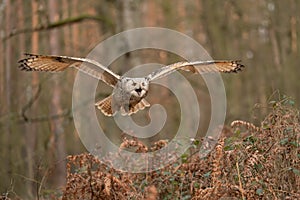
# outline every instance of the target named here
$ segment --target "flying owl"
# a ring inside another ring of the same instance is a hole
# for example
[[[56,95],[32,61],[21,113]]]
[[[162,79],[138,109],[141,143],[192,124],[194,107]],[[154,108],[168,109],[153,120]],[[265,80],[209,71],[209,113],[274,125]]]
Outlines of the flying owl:
[[[112,116],[116,114],[116,112],[120,111],[122,115],[130,115],[149,106],[151,105],[144,99],[148,95],[149,85],[152,81],[166,76],[177,70],[183,70],[198,74],[212,72],[220,72],[231,73],[240,71],[244,66],[237,60],[216,60],[206,61],[184,62],[179,62],[165,66],[154,71],[145,77],[137,78],[132,78],[118,75],[98,62],[87,58],[82,58],[63,56],[48,56],[44,55],[24,54],[28,57],[19,61],[19,69],[27,71],[43,71],[58,72],[70,67],[74,67],[87,73],[99,79],[114,88],[113,93],[104,99],[96,103],[95,106],[102,111],[103,114],[107,116]]]

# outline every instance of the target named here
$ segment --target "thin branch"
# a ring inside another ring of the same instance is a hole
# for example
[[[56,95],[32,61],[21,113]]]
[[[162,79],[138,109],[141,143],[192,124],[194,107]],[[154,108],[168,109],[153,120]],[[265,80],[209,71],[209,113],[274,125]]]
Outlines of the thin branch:
[[[27,110],[32,107],[33,103],[37,100],[41,92],[41,85],[39,84],[37,88],[37,91],[28,102],[28,103],[23,106],[21,111],[21,115],[26,122],[28,119],[27,115],[26,114]]]
[[[112,21],[107,18],[92,15],[84,14],[82,15],[65,19],[61,20],[56,22],[50,23],[47,25],[41,25],[34,28],[27,28],[16,30],[14,30],[11,32],[6,36],[4,36],[2,40],[4,41],[14,36],[25,33],[30,33],[38,31],[49,30],[51,29],[73,24],[76,23],[86,20],[100,21],[105,23],[111,26],[115,25],[114,24]]]
[[[82,108],[82,107],[87,105],[90,101],[94,101],[94,99],[90,99],[86,101],[81,103],[81,104],[76,106],[75,108],[70,109],[66,109],[63,111],[59,113],[51,115],[47,115],[31,118],[24,114],[23,112],[22,115],[19,117],[22,119],[18,120],[18,123],[32,123],[43,122],[52,120],[56,120],[58,119],[67,117],[69,120],[73,119],[72,113],[73,109],[77,110],[78,109]],[[33,101],[34,97],[21,109],[26,111],[28,109],[34,104],[29,102]],[[101,97],[105,97],[109,95],[110,94],[106,94],[103,93],[96,95],[96,98]],[[23,108],[27,105],[30,105],[28,106],[27,106],[26,110]]]
[[[32,123],[43,122],[52,120],[56,120],[62,118],[68,117],[69,119],[73,119],[72,114],[72,110],[70,109],[65,109],[64,111],[58,114],[49,115],[45,116],[41,116],[33,118],[26,117],[28,118],[25,119],[22,115],[22,118],[17,122],[20,123]]]
[[[87,101],[82,102],[74,108],[64,109],[62,112],[50,115],[44,115],[35,117],[31,117],[26,114],[26,112],[30,109],[41,93],[42,88],[42,84],[48,80],[51,76],[50,75],[46,77],[46,78],[39,82],[38,86],[37,91],[26,104],[22,107],[20,112],[10,113],[6,115],[2,116],[0,116],[0,127],[9,126],[14,123],[24,124],[25,123],[38,123],[53,120],[57,120],[62,118],[66,118],[66,117],[71,120],[73,119],[72,113],[73,109],[76,110],[81,108],[91,102],[95,100],[94,98],[86,100]],[[99,93],[94,97],[97,99],[106,97],[112,93]]]
[[[241,178],[240,173],[238,161],[238,158],[236,161],[236,167],[238,175],[239,187],[239,189],[242,195],[242,199],[245,200],[246,199],[244,195],[244,190],[242,186]]]

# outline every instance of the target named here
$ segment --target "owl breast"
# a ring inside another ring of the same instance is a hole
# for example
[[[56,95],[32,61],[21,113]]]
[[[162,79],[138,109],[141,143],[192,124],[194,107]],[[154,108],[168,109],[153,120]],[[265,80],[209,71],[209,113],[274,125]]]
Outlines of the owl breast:
[[[142,81],[145,79],[138,78],[134,79],[128,78],[124,78],[119,81],[116,85],[116,87],[113,92],[113,102],[112,102],[114,110],[120,110],[120,108],[123,108],[126,112],[130,110],[143,99],[147,96],[148,92],[148,84],[150,83]]]

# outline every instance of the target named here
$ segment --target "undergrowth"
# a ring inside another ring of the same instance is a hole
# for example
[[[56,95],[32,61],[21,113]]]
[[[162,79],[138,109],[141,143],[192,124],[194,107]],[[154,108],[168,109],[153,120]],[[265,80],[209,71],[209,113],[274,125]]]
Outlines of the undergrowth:
[[[176,162],[162,169],[147,173],[128,173],[120,172],[108,167],[92,155],[86,154],[68,156],[67,173],[67,183],[63,193],[62,200],[75,199],[145,199],[149,200],[162,199],[224,199],[228,198],[245,199],[300,199],[300,149],[300,126],[299,111],[292,106],[290,99],[286,98],[276,102],[270,102],[270,111],[259,127],[247,122],[239,120],[232,122],[232,127],[225,130],[230,132],[230,137],[220,136],[214,149],[204,158],[200,158],[199,154],[195,153],[184,159],[180,159]],[[139,152],[152,151],[136,139],[123,139],[122,147],[133,147]],[[153,145],[152,150],[162,147],[168,143],[164,141]]]
[[[73,155],[67,157],[67,182],[61,197],[47,197],[66,200],[83,199],[143,199],[147,200],[166,199],[249,199],[300,199],[300,124],[299,110],[292,106],[293,102],[288,98],[270,102],[269,113],[258,127],[251,123],[239,120],[232,122],[231,126],[223,129],[224,133],[218,140],[212,151],[202,159],[195,149],[195,145],[199,147],[203,142],[194,140],[188,155],[184,155],[175,162],[162,169],[147,173],[129,173],[121,172],[109,167],[92,155],[88,154]],[[167,145],[167,141],[159,141],[149,149],[137,139],[125,139],[119,148],[131,148],[140,153],[157,150]],[[119,159],[112,155],[108,159]]]

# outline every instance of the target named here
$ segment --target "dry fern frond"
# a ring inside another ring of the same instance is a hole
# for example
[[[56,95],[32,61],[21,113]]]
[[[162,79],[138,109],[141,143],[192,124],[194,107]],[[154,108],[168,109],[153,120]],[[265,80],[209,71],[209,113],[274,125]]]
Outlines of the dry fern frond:
[[[185,153],[188,158],[184,161],[180,158],[162,169],[146,173],[129,173],[121,172],[107,166],[94,156],[85,154],[67,157],[67,181],[62,200],[85,199],[143,199],[147,200],[162,199],[233,199],[300,199],[299,189],[300,185],[300,117],[298,109],[286,106],[283,101],[276,104],[263,122],[262,128],[257,127],[252,123],[239,120],[232,122],[232,128],[243,127],[248,130],[247,137],[237,137],[228,133],[224,144],[224,135],[218,139],[209,137],[203,138],[202,147],[205,152],[204,156],[194,148]],[[120,151],[129,149],[133,152],[152,152],[165,147],[168,143],[164,140],[156,142],[149,149],[141,142],[134,138],[130,139],[125,138],[120,146]],[[110,154],[105,158],[108,163],[120,158],[120,154]],[[167,157],[162,155],[161,159],[167,159],[173,153],[169,151]]]
[[[144,153],[148,152],[148,149],[146,145],[145,145],[140,141],[135,138],[136,139],[128,139],[125,137],[119,148],[120,152],[122,150],[131,150],[136,153]]]
[[[260,128],[256,126],[252,123],[240,120],[236,120],[232,122],[231,125],[232,128],[239,127],[244,127],[248,130],[257,132],[260,132],[261,130]]]
[[[221,162],[223,158],[224,139],[225,138],[221,138],[218,143],[216,147],[215,146],[215,150],[214,159],[212,165],[212,171],[211,175],[212,177],[212,182],[214,186],[220,185],[220,179],[222,163]]]
[[[158,192],[155,186],[153,185],[149,186],[146,188],[146,199],[144,200],[157,200],[158,198]]]
[[[111,177],[110,176],[106,176],[104,179],[104,191],[108,197],[109,195],[110,197],[111,191],[111,185],[112,187],[111,182]]]

